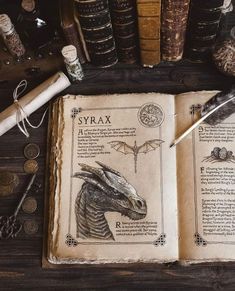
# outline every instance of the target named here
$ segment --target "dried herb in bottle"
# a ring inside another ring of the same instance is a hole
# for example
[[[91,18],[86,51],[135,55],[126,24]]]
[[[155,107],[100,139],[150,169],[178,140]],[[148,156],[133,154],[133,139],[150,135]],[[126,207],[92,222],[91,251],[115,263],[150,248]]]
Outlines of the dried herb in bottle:
[[[14,56],[19,57],[23,56],[25,52],[25,48],[21,41],[21,40],[12,23],[10,18],[5,14],[0,14],[0,29],[4,42],[10,53]]]
[[[62,50],[62,54],[64,58],[64,60],[69,77],[72,81],[81,81],[84,77],[83,71],[79,59],[77,55],[77,51],[76,47],[72,45],[67,45],[69,46],[65,46]]]

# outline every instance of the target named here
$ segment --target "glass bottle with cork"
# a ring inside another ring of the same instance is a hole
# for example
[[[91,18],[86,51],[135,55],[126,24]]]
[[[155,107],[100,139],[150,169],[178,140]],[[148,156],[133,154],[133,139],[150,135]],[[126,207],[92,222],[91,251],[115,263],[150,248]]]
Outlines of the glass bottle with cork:
[[[18,57],[22,57],[25,53],[25,48],[18,34],[15,29],[13,24],[12,24],[11,20],[8,15],[4,14],[0,14],[0,31],[3,38],[5,44],[11,55]]]
[[[84,73],[77,54],[77,50],[75,46],[71,45],[70,45],[63,47],[63,48],[61,52],[64,58],[64,60],[69,77],[71,80],[72,81],[81,81],[84,77]]]
[[[22,36],[28,44],[28,45],[34,49],[38,49],[46,44],[53,39],[53,32],[51,28],[49,26],[46,20],[41,17],[40,12],[39,5],[37,1],[35,0],[22,0],[21,5],[21,11],[18,17],[18,26],[22,32]]]

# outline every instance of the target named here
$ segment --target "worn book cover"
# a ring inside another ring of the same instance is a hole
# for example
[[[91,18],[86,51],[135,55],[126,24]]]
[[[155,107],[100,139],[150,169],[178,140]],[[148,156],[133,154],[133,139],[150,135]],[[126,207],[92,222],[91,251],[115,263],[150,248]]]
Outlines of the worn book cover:
[[[138,0],[137,3],[138,18],[139,38],[139,44],[140,48],[141,60],[142,65],[146,66],[151,67],[160,63],[161,60],[160,43],[161,15],[161,0]]]
[[[138,41],[138,27],[136,7],[136,0],[109,0],[113,28],[114,30],[114,36],[118,53],[118,57],[120,62],[132,64],[137,62],[139,58],[138,56],[139,52]]]
[[[190,6],[189,21],[187,33],[187,37],[185,54],[187,58],[191,59],[193,61],[207,61],[210,56],[213,47],[215,43],[220,30],[221,21],[223,5],[224,5],[224,0],[207,1],[197,0],[192,0]]]
[[[75,14],[78,21],[78,25],[82,32],[91,63],[96,66],[104,68],[109,67],[117,63],[118,60],[112,25],[108,0],[88,0],[90,1],[75,0]]]
[[[169,148],[175,136],[190,126],[197,118],[202,104],[215,95],[216,91],[203,91],[180,94],[176,96],[156,93],[89,96],[75,96],[69,95],[59,98],[53,106],[49,136],[51,140],[49,194],[49,221],[47,258],[51,264],[96,263],[168,262],[177,260],[195,262],[215,260],[234,260],[235,240],[234,223],[235,187],[235,156],[233,152],[235,141],[235,121],[233,115],[218,126],[212,127],[205,122],[175,148]]]
[[[178,61],[182,58],[184,49],[185,37],[186,30],[189,10],[190,0],[162,0],[162,8],[161,39],[161,48],[162,60],[167,61]]]

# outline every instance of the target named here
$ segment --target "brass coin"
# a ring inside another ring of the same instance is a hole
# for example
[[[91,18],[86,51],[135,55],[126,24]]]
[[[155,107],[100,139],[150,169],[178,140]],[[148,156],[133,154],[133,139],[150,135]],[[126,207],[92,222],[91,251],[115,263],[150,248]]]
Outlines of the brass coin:
[[[4,171],[2,172],[0,172],[0,185],[7,186],[13,183],[15,178],[14,174],[10,172]]]
[[[34,220],[26,220],[23,225],[24,230],[26,234],[31,235],[32,235],[38,232],[39,227],[38,223]]]
[[[37,208],[37,202],[35,198],[31,197],[27,197],[24,201],[22,207],[22,209],[25,213],[30,214],[35,212]]]
[[[0,196],[7,196],[12,194],[14,190],[18,185],[19,184],[19,180],[18,175],[14,174],[12,174],[11,178],[13,178],[13,180],[9,179],[8,178],[4,180],[3,178],[3,182],[1,179],[0,188]],[[10,183],[10,184],[7,183],[11,182]],[[2,176],[3,177],[5,174]]]
[[[38,157],[40,153],[40,149],[38,145],[33,143],[30,143],[26,145],[24,149],[24,154],[27,159],[34,159]]]
[[[38,164],[36,160],[27,160],[24,164],[24,171],[29,174],[33,174],[37,172],[38,170]]]
[[[9,185],[6,185],[8,186],[2,185],[0,185],[0,196],[4,197],[5,196],[11,195],[13,192],[14,188],[15,188],[13,184]]]

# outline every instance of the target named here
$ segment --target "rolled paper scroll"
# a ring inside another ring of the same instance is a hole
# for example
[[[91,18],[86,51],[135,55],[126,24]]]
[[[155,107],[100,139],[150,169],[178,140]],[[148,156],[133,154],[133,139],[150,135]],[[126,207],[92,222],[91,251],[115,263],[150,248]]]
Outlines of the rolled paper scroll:
[[[18,103],[23,109],[26,115],[29,116],[39,108],[43,106],[46,103],[53,97],[65,89],[71,84],[69,80],[66,75],[62,72],[58,72],[47,80],[28,93],[24,96],[19,99]],[[2,112],[0,114],[0,136],[1,136],[17,124],[17,114],[18,106],[14,103]]]

